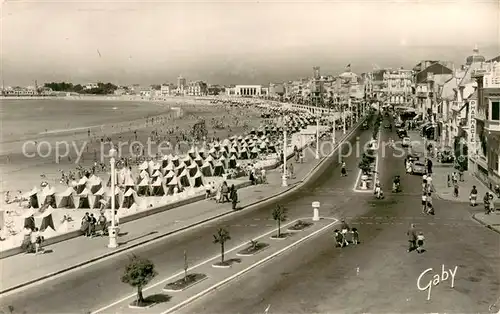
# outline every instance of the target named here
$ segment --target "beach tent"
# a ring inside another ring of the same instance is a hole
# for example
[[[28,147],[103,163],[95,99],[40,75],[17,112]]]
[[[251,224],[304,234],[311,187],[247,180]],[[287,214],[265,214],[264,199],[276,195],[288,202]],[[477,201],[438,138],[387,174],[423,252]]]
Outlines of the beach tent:
[[[203,158],[199,155],[197,155],[194,160],[194,164],[195,163],[199,166],[201,166],[203,163]]]
[[[147,170],[149,166],[148,162],[146,161],[145,161],[139,165],[138,168],[140,170]]]
[[[164,155],[162,158],[161,167],[164,168],[170,163],[169,158],[167,155]]]
[[[227,161],[225,157],[223,156],[221,156],[218,160],[219,163],[220,161],[226,170],[227,167]]]
[[[179,157],[176,154],[171,160],[174,166],[177,167],[180,163]]]
[[[188,155],[189,157],[194,159],[196,156],[196,151],[194,146],[193,145],[189,151],[188,150]]]
[[[198,152],[199,156],[204,159],[206,157],[206,153],[204,148],[201,148]]]
[[[181,187],[186,187],[190,186],[189,178],[188,173],[188,172],[185,168],[178,177],[179,181]]]
[[[35,228],[35,222],[34,215],[36,211],[34,208],[29,208],[31,209],[27,209],[22,215],[23,220],[24,218],[24,228],[28,228],[32,230],[36,229]]]
[[[104,200],[106,204],[106,209],[110,209],[112,204],[111,203],[111,199],[112,195],[111,194],[111,188],[110,190],[104,193]],[[115,210],[119,208],[120,203],[120,199],[121,191],[117,186],[115,189],[115,197],[114,195],[115,203]]]
[[[207,162],[211,164],[212,166],[214,163],[214,157],[213,159],[212,155],[209,155],[205,160],[205,162]]]
[[[57,208],[75,208],[75,204],[74,200],[73,195],[75,191],[72,187],[68,187],[65,191],[57,195],[58,200],[57,204]],[[88,189],[84,188],[84,190],[82,190],[82,192]]]
[[[233,169],[235,169],[237,165],[237,160],[235,156],[234,155],[230,157],[228,164],[228,168]]]
[[[213,175],[216,176],[221,176],[225,173],[225,169],[224,166],[221,161],[217,161],[217,162],[214,167],[213,171]]]
[[[125,181],[124,184],[123,184],[125,188],[125,192],[127,192],[129,190],[134,190],[135,186],[135,184],[133,179],[130,174],[125,177]]]
[[[190,176],[193,176],[198,171],[198,167],[197,164],[193,163],[191,165],[187,167],[187,169],[189,173]]]
[[[198,170],[195,174],[194,176],[190,177],[190,186],[193,187],[199,187],[204,185],[202,173]]]
[[[237,157],[238,156],[238,152],[236,148],[234,147],[232,147],[229,151],[229,155],[232,157],[233,156]]]
[[[249,159],[249,155],[247,150],[245,149],[247,148],[242,148],[240,151],[240,159],[246,160],[244,159]]]
[[[149,182],[148,178],[143,178],[141,182],[138,184],[137,191],[138,196],[149,196]]]
[[[175,175],[168,183],[167,185],[168,189],[167,194],[172,195],[176,187],[179,188],[179,181],[177,177]]]
[[[191,159],[189,155],[186,155],[181,161],[184,165],[189,166],[191,163],[192,162]]]
[[[175,173],[172,171],[171,171],[165,176],[165,181],[167,185],[175,176]]]
[[[147,170],[149,174],[152,174],[154,171],[155,165],[154,161],[150,160],[148,164],[148,168]]]
[[[205,161],[205,162],[200,168],[201,173],[206,177],[211,177],[213,173],[212,165],[209,162]]]
[[[91,193],[95,193],[96,192],[102,188],[102,181],[99,177],[95,176],[92,176],[89,180],[89,185]]]
[[[260,152],[258,148],[257,147],[253,147],[251,151],[250,157],[253,159],[258,157],[259,152]]]
[[[47,186],[42,191],[42,198],[43,202],[42,203],[42,207],[44,207],[51,206],[55,208],[57,207],[56,203],[55,192],[54,188]]]
[[[29,208],[30,207],[35,208],[39,208],[39,204],[38,197],[37,193],[39,192],[38,188],[34,187],[33,188],[33,189],[23,195],[23,198],[28,199]]]
[[[76,196],[78,196],[78,209],[89,209],[93,208],[91,202],[89,198],[89,196],[91,193],[90,189],[87,188]]]
[[[139,173],[139,178],[141,179],[145,178],[149,178],[149,173],[147,171],[143,170]]]
[[[132,189],[130,189],[124,193],[123,197],[122,206],[121,204],[120,208],[130,208],[134,203],[138,203],[139,199],[136,192]]]
[[[167,166],[162,169],[163,174],[164,174],[175,169],[174,165],[172,164],[174,163],[169,163]]]
[[[152,189],[152,195],[155,196],[162,196],[166,194],[166,189],[164,186],[163,182],[160,177],[157,177],[155,183],[154,181],[151,187]]]
[[[35,217],[38,221],[38,219],[41,219],[39,230],[41,232],[45,231],[48,228],[52,228],[53,231],[55,229],[52,215],[55,209],[49,206],[40,216]]]
[[[81,193],[85,188],[88,181],[88,180],[84,175],[78,182],[75,188],[76,192],[77,193]]]
[[[153,178],[159,177],[161,176],[161,172],[159,170],[155,170],[152,175]]]
[[[186,166],[182,161],[175,169],[175,172],[178,176],[185,170]]]
[[[217,154],[217,150],[213,147],[209,150],[208,154],[209,152],[209,155],[215,157]]]
[[[94,195],[89,196],[89,201],[91,201],[91,208],[100,208],[102,203],[101,204],[101,200],[103,200],[105,204],[106,201],[104,199],[104,190],[101,186],[101,189],[93,194]]]

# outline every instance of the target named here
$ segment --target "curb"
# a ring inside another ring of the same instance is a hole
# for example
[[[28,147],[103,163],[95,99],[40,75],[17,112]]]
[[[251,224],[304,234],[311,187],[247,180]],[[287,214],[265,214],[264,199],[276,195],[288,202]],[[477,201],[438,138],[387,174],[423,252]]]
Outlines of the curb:
[[[334,149],[327,157],[323,159],[305,175],[304,179],[290,186],[284,191],[260,200],[243,207],[236,211],[232,210],[188,225],[156,236],[150,239],[139,242],[126,247],[105,253],[99,256],[43,276],[9,288],[0,291],[0,295],[10,292],[35,283],[70,271],[98,261],[108,257],[129,251],[135,248],[166,237],[192,228],[197,226],[232,214],[239,213],[245,209],[249,210],[255,207],[262,207],[268,205],[271,201],[276,202],[289,196],[311,181],[319,166],[323,166],[327,160],[331,159],[342,143],[347,139],[351,137],[365,119],[363,117],[345,137],[336,145]]]
[[[500,234],[500,230],[498,230],[490,225],[481,220],[476,217],[476,214],[473,214],[472,217],[472,219],[484,226],[488,229],[492,231]]]

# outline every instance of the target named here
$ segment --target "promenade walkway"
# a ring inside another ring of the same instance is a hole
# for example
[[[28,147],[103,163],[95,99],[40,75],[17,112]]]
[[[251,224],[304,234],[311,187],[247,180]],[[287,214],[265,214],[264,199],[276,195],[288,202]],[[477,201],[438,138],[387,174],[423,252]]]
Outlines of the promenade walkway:
[[[47,246],[44,254],[34,255],[20,254],[5,258],[0,260],[0,268],[2,272],[0,287],[0,293],[4,293],[77,268],[119,253],[127,251],[135,247],[206,222],[229,214],[233,211],[230,204],[217,204],[212,200],[203,200],[129,222],[120,225],[119,244],[119,249],[107,249],[108,237],[91,238],[79,237]],[[289,160],[289,164],[293,162],[295,177],[288,179],[289,187],[281,187],[281,173],[280,168],[267,172],[268,184],[253,186],[238,190],[239,201],[238,208],[244,209],[249,206],[274,196],[292,188],[301,181],[323,158],[316,160],[312,150],[306,149],[304,163],[300,164]],[[340,130],[336,136],[338,144],[345,137]]]

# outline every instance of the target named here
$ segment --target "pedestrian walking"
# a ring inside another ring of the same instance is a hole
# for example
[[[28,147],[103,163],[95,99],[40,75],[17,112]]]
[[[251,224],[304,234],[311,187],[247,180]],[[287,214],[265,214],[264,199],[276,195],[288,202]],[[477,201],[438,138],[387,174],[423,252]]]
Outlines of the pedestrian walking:
[[[424,190],[421,197],[422,213],[425,214],[427,213],[427,194]]]
[[[423,232],[419,232],[417,236],[417,249],[416,247],[417,253],[423,253],[425,251],[424,246],[424,242],[425,238],[423,234]]]
[[[469,198],[470,202],[470,206],[475,207],[477,204],[477,196],[478,192],[475,185],[474,184],[471,190]]]
[[[459,186],[457,182],[455,182],[453,192],[453,194],[457,199],[459,195]]]
[[[432,196],[431,193],[428,193],[426,198],[427,206],[427,214],[434,215],[434,209],[432,200]]]
[[[408,241],[409,246],[407,252],[410,252],[416,249],[416,243],[417,237],[415,227],[416,226],[412,223],[410,226],[409,230],[407,231]]]
[[[290,164],[289,169],[288,167],[290,175],[290,179],[294,179],[295,177],[294,173],[294,169],[293,164]]]
[[[235,184],[233,184],[230,189],[230,197],[232,204],[232,209],[235,210],[238,202],[238,194],[236,189],[234,185]]]

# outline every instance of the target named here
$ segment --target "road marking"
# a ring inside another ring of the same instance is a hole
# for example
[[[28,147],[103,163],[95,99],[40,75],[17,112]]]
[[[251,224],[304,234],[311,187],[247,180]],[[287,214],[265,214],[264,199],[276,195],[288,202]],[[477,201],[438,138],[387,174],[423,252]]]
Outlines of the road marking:
[[[239,272],[217,283],[195,295],[165,311],[160,314],[168,314],[180,309],[188,304],[201,297],[235,279],[239,277],[253,269],[263,264],[277,256],[305,241],[326,230],[331,227],[339,221],[334,218],[330,218],[334,221],[314,232],[298,240],[284,248],[251,265]],[[181,272],[181,276],[182,274],[185,272]]]
[[[259,225],[255,224],[251,224],[248,226],[252,227],[256,227]]]
[[[95,314],[100,313],[112,307],[129,299],[136,297],[136,293],[129,295],[118,300],[95,311],[91,312],[91,314]],[[149,286],[145,287],[142,291],[147,291],[171,280],[184,274],[184,270],[183,270],[169,277]],[[191,271],[212,261],[216,259],[220,258],[220,254],[218,254],[193,266],[187,269]],[[235,247],[231,249],[226,251],[226,254],[230,253],[243,247],[248,245],[248,240]],[[265,233],[253,239],[256,240],[265,237],[276,232],[277,228]],[[302,219],[303,220],[311,217],[306,218],[296,219],[282,226],[284,228],[295,223],[297,221]]]

